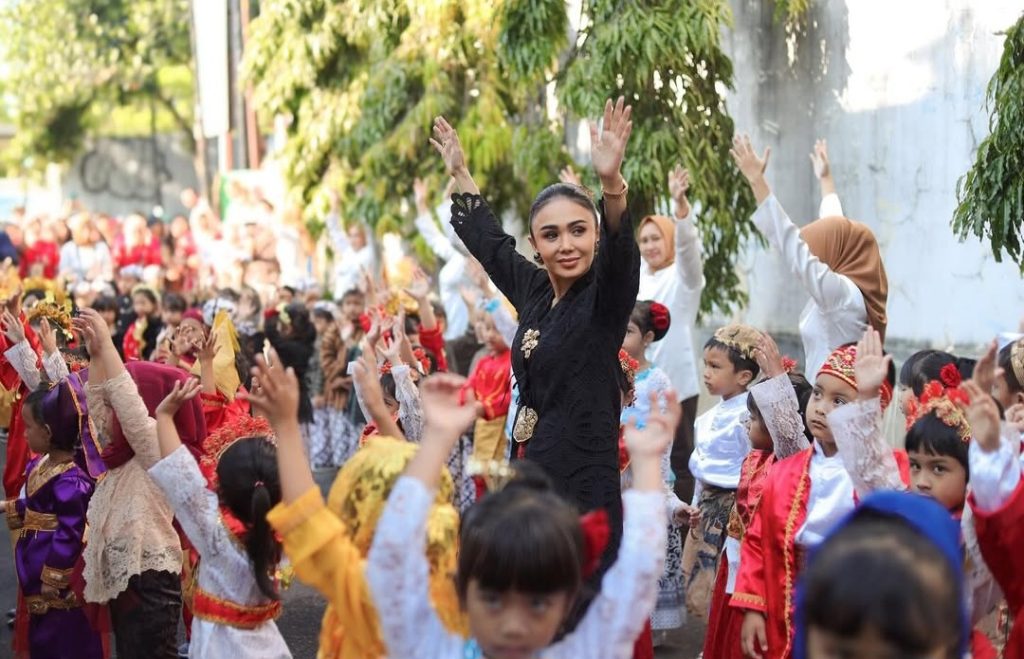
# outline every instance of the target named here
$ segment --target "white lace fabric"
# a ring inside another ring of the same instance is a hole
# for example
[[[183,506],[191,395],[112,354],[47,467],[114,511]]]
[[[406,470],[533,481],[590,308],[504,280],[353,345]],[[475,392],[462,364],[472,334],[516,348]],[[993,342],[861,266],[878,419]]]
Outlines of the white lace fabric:
[[[367,581],[380,616],[382,634],[391,657],[416,657],[420,659],[456,659],[463,656],[465,640],[446,631],[431,606],[428,593],[428,564],[424,553],[426,517],[434,496],[417,480],[403,476],[396,484],[380,519],[366,567]],[[654,608],[665,557],[666,531],[663,493],[630,491],[623,494],[625,514],[624,533],[617,561],[604,577],[600,593],[575,631],[560,642],[541,652],[542,659],[627,659],[632,656],[634,642]]]
[[[882,490],[906,490],[907,486],[903,483],[893,451],[886,441],[881,430],[882,413],[880,399],[877,397],[867,401],[857,400],[837,408],[828,415],[828,423],[837,447],[837,451],[853,483],[856,494],[862,499],[872,492]]]
[[[84,554],[85,600],[103,604],[126,590],[130,577],[152,570],[180,574],[182,562],[180,541],[172,525],[173,513],[162,492],[144,469],[157,461],[155,421],[150,417],[129,374],[125,372],[99,386],[90,385],[86,388],[87,406],[103,445],[109,442],[112,412],[116,413],[128,441],[137,455],[120,467],[107,471],[97,484],[87,512],[89,535]]]
[[[257,586],[248,556],[222,523],[217,496],[209,490],[196,462],[185,446],[181,446],[150,468],[149,475],[163,491],[173,507],[178,522],[200,555],[198,584],[201,589],[213,596],[247,606],[259,606],[269,602]],[[251,630],[237,628],[198,618],[193,618],[190,657],[223,657],[240,656],[263,659],[289,659],[291,655],[275,623],[268,621]]]
[[[799,410],[799,402],[789,376],[784,373],[759,383],[751,388],[750,394],[754,399],[773,441],[775,457],[778,461],[805,450],[811,446],[805,434],[804,421]]]
[[[403,433],[408,441],[417,443],[421,440],[424,421],[420,401],[419,392],[411,377],[410,368],[407,364],[396,365],[392,370],[396,388],[396,399],[399,404],[399,420],[401,424]]]

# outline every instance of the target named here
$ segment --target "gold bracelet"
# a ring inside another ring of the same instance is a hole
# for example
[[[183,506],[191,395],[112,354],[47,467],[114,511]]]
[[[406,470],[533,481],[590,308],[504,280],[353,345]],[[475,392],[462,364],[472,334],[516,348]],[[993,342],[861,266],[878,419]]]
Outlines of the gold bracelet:
[[[620,179],[622,182],[622,189],[618,192],[613,193],[607,190],[602,186],[602,196],[609,198],[621,198],[625,196],[628,190],[628,184],[624,179],[620,177]]]

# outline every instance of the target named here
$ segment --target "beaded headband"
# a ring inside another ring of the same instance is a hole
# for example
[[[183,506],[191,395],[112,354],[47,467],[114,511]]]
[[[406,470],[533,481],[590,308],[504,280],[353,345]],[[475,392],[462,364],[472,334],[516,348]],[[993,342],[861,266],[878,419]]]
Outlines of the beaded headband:
[[[835,349],[819,370],[818,375],[827,374],[839,379],[855,389],[857,385],[854,366],[856,359],[856,344],[852,344]],[[893,386],[887,381],[883,381],[880,390],[880,397],[881,407],[883,411],[889,406],[893,397]]]
[[[1018,383],[1024,384],[1024,339],[1014,341],[1011,349],[1010,360],[1010,364]]]
[[[966,443],[971,440],[971,428],[961,406],[969,404],[969,396],[960,388],[961,376],[955,364],[948,364],[940,370],[940,381],[932,380],[925,387],[920,397],[910,401],[906,422],[907,429],[927,414],[932,413],[943,423],[956,431],[961,440]]]

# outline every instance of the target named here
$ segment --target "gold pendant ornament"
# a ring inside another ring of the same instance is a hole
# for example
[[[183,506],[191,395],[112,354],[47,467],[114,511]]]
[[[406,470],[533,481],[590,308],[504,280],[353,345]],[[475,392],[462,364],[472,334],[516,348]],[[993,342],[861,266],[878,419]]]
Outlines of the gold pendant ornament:
[[[519,408],[513,428],[513,438],[518,443],[522,443],[527,441],[532,437],[539,418],[538,414],[534,409],[524,406]]]
[[[538,346],[540,335],[539,331],[535,329],[530,329],[525,332],[523,336],[521,348],[526,359],[530,358],[533,351]]]

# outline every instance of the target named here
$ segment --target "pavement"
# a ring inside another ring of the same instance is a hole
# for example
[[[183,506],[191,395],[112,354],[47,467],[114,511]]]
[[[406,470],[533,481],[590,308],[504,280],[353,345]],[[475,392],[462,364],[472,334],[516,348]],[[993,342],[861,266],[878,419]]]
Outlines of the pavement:
[[[320,625],[325,605],[323,599],[313,590],[296,581],[285,593],[283,599],[283,613],[277,623],[295,659],[315,659]],[[655,659],[693,659],[699,654],[703,639],[703,625],[691,623],[683,628],[668,635],[664,644],[656,648]],[[0,543],[0,567],[0,584],[0,607],[5,611],[15,605],[17,589],[17,581],[13,566],[13,555],[8,533]],[[12,634],[4,625],[0,630],[0,659],[10,659]],[[319,471],[314,476],[325,493],[333,479],[334,471]],[[0,443],[0,466],[5,447]]]

